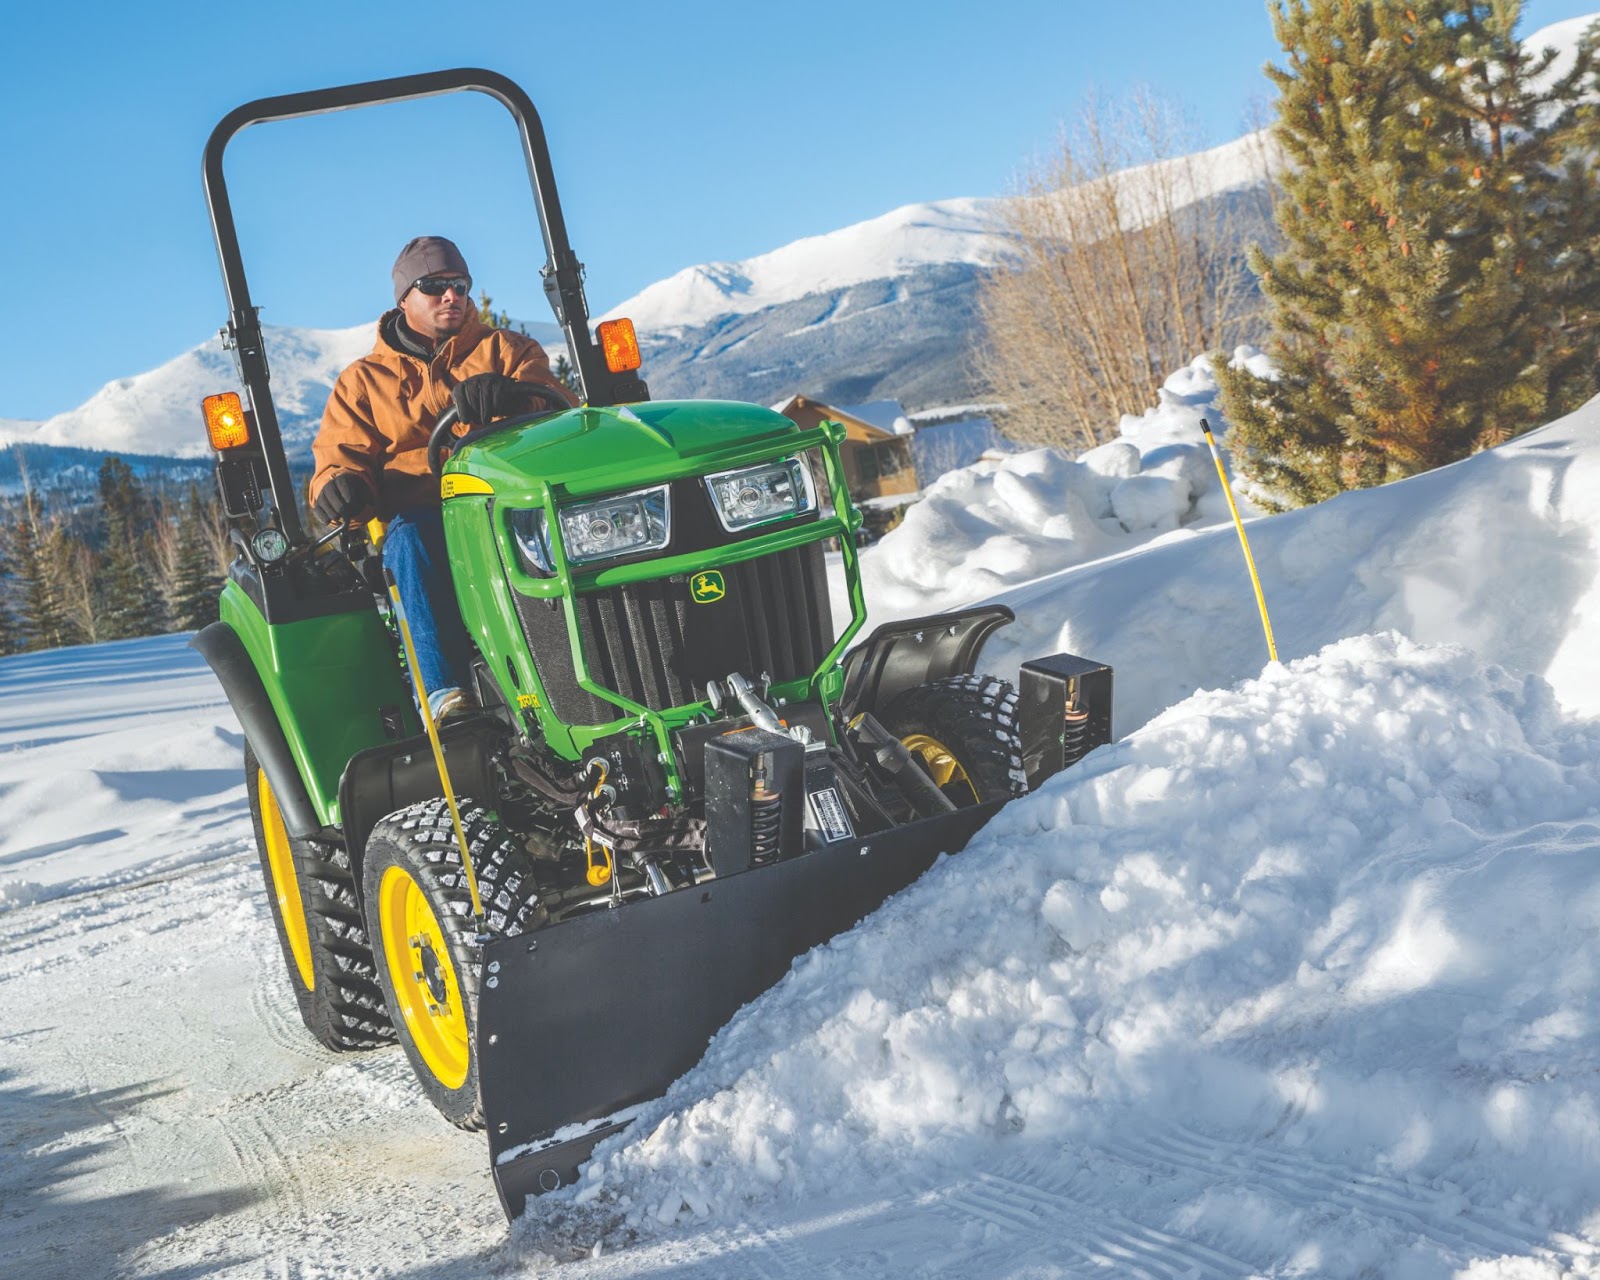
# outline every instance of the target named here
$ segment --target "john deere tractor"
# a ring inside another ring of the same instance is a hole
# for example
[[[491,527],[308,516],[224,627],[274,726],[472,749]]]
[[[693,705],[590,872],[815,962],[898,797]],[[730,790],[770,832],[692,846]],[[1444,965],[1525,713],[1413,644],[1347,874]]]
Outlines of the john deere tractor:
[[[204,408],[236,551],[216,622],[193,641],[215,670],[246,734],[245,774],[262,866],[288,974],[309,1032],[334,1051],[401,1042],[425,1091],[451,1123],[487,1130],[496,1188],[512,1217],[530,1195],[570,1180],[593,1147],[692,1065],[733,1012],[781,978],[797,955],[852,925],[972,835],[1005,803],[1076,761],[1110,735],[1111,671],[1060,653],[1023,664],[1018,687],[976,669],[984,640],[1013,616],[997,605],[886,624],[852,647],[865,618],[854,535],[862,520],[844,487],[838,424],[806,430],[764,407],[723,401],[650,401],[628,326],[590,327],[580,265],[569,245],[540,119],[524,91],[494,72],[455,70],[265,99],[232,111],[210,136],[203,165],[242,390],[208,398]],[[402,610],[383,578],[376,530],[304,528],[274,409],[263,342],[240,255],[221,165],[227,141],[250,124],[463,90],[495,97],[516,119],[543,231],[544,284],[583,388],[579,408],[554,402],[461,435],[446,413],[431,445],[459,606],[475,647],[476,713],[435,726],[420,709]]]

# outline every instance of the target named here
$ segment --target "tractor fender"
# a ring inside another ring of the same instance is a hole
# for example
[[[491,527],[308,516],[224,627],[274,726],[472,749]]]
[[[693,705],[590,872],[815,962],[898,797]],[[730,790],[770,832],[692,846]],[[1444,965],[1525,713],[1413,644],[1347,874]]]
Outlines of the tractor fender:
[[[1008,606],[992,604],[952,612],[890,622],[879,626],[866,641],[850,650],[843,659],[844,683],[840,707],[847,721],[859,713],[886,707],[898,694],[925,683],[974,672],[979,653],[990,634],[1016,619]]]
[[[443,796],[445,792],[433,748],[426,734],[381,744],[355,754],[346,765],[339,787],[342,828],[355,885],[361,886],[366,843],[374,827],[387,815],[422,801]],[[493,757],[505,747],[507,725],[490,713],[453,717],[436,731],[455,797],[470,797],[488,805],[498,793]]]
[[[189,643],[203,656],[217,677],[278,802],[288,833],[295,837],[310,837],[323,829],[303,781],[264,684],[240,637],[226,622],[217,621],[201,629]]]

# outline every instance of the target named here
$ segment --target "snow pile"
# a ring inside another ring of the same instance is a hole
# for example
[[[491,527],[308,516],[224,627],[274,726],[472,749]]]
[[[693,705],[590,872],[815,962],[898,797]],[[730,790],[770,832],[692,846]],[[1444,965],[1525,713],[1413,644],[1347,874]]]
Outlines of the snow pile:
[[[1198,358],[1166,379],[1156,406],[1141,416],[1124,415],[1116,439],[1074,458],[1056,449],[1036,449],[946,473],[928,487],[897,528],[862,557],[866,592],[876,617],[929,613],[958,606],[1037,577],[1132,548],[1178,528],[1228,519],[1226,502],[1199,424],[1204,417],[1221,442],[1228,427],[1216,404],[1218,391],[1207,356]],[[1264,375],[1271,367],[1255,348],[1240,346],[1233,361]],[[1238,494],[1244,513],[1255,510]]]
[[[1007,1144],[1087,1138],[1187,1122],[1278,1141],[1395,1174],[1470,1184],[1478,1204],[1538,1200],[1556,1224],[1574,1228],[1600,1204],[1600,1115],[1589,1084],[1600,1065],[1600,971],[1591,961],[1600,933],[1600,725],[1563,719],[1545,682],[1483,665],[1468,653],[1383,635],[1351,639],[1228,691],[1201,693],[1004,812],[969,844],[858,929],[802,959],[782,985],[745,1010],[629,1137],[603,1148],[573,1198],[614,1208],[636,1226],[674,1219],[683,1208],[727,1218],[764,1199],[873,1196],[882,1179],[911,1184],[969,1160],[987,1166]],[[1351,1227],[1312,1210],[1255,1226],[1250,1261],[1281,1265],[1307,1240],[1328,1241],[1319,1275],[1359,1275],[1371,1246],[1341,1252]],[[1184,1207],[1191,1239],[1218,1239],[1239,1207],[1211,1188]]]

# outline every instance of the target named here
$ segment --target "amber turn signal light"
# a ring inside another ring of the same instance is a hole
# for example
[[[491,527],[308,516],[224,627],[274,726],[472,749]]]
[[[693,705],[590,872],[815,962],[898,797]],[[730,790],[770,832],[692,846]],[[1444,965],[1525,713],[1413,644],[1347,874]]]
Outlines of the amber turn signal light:
[[[598,328],[598,334],[609,372],[620,373],[638,369],[641,364],[640,350],[634,328],[630,319],[624,318],[602,322]]]
[[[234,391],[205,397],[202,403],[210,443],[213,449],[220,451],[238,447],[248,443],[250,438],[248,424],[239,394]]]

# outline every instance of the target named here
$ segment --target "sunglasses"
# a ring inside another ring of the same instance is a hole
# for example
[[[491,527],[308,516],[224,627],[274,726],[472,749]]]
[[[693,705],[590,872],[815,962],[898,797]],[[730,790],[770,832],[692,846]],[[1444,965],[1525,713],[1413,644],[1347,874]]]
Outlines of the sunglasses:
[[[472,281],[468,276],[434,276],[421,278],[413,282],[411,287],[424,295],[432,297],[439,297],[452,288],[458,295],[466,295],[470,290]]]

